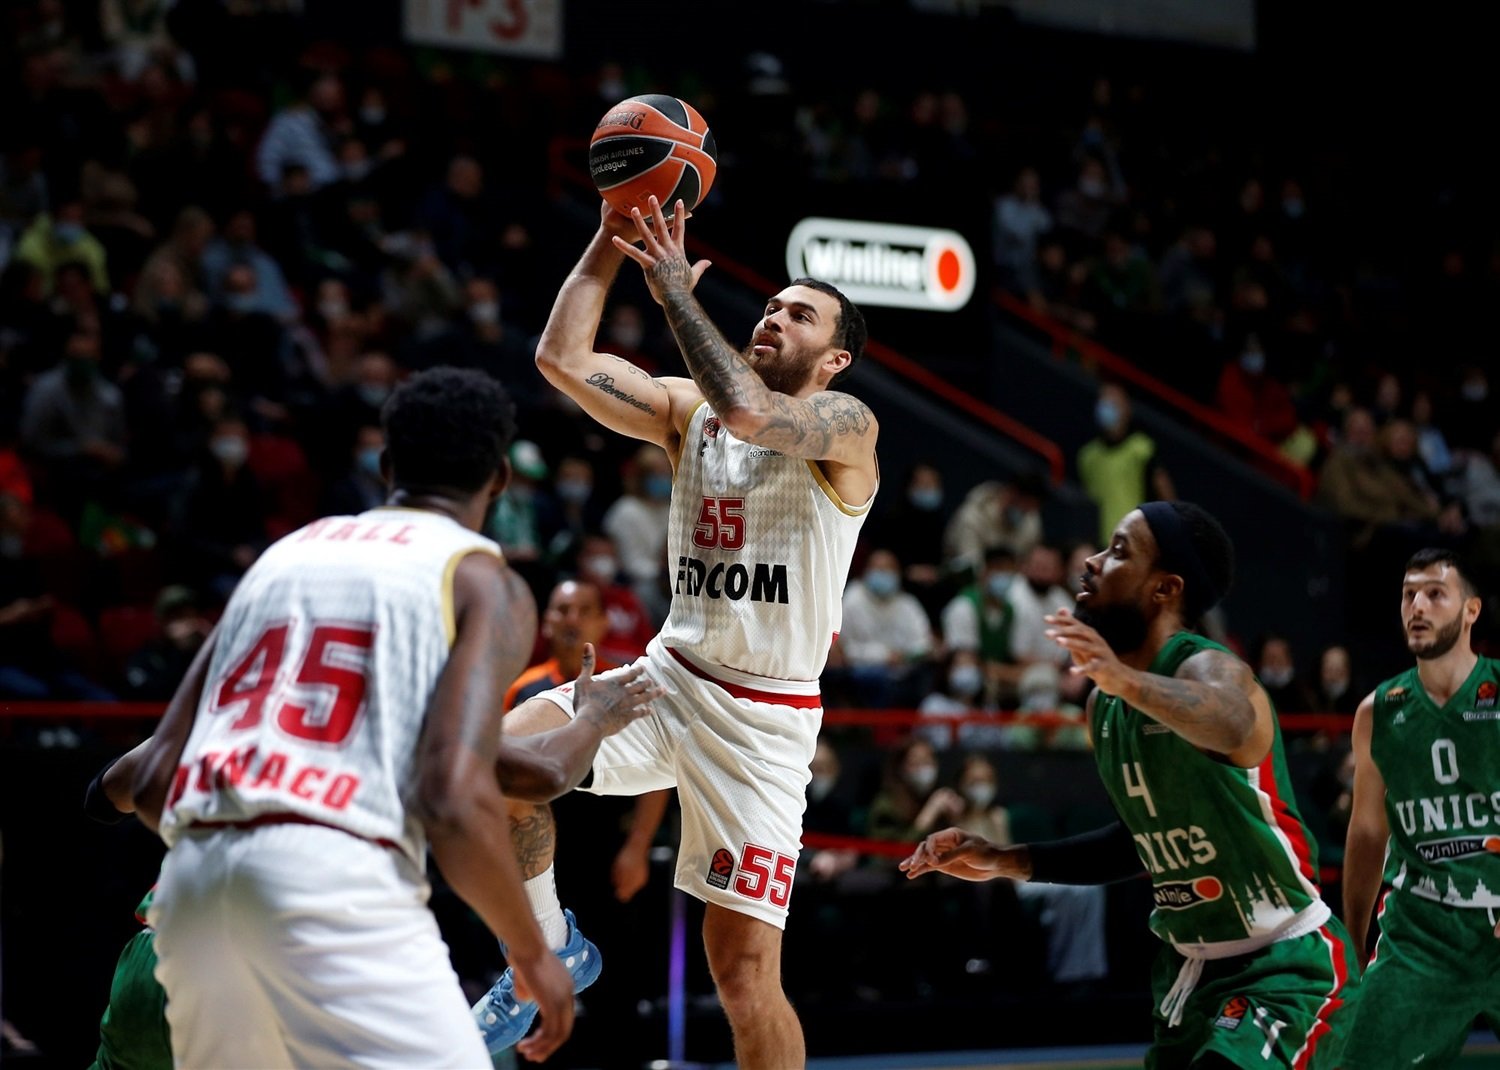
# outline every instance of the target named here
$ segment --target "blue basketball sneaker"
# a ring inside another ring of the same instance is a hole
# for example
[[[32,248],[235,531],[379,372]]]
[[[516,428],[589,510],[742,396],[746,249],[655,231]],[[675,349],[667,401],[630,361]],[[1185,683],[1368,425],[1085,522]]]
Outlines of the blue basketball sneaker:
[[[472,1008],[473,1013],[490,1054],[497,1055],[518,1043],[527,1033],[539,1010],[536,1002],[522,1001],[515,995],[513,971],[508,966],[503,975]],[[567,926],[567,940],[563,948],[555,952],[573,977],[575,993],[580,992],[596,981],[602,969],[602,961],[597,947],[580,934],[572,911],[563,910]]]

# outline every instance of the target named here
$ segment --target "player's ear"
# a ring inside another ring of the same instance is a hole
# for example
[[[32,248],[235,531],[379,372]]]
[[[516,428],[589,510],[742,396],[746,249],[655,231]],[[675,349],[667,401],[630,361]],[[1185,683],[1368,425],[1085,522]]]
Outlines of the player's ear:
[[[1463,616],[1465,621],[1471,625],[1477,622],[1482,612],[1483,604],[1482,599],[1476,595],[1465,600]]]
[[[1164,574],[1160,579],[1153,597],[1156,602],[1161,603],[1169,602],[1175,597],[1180,597],[1183,593],[1185,585],[1182,577],[1175,574]]]
[[[488,489],[488,500],[491,504],[503,494],[512,477],[512,469],[508,458],[502,457],[498,468]]]

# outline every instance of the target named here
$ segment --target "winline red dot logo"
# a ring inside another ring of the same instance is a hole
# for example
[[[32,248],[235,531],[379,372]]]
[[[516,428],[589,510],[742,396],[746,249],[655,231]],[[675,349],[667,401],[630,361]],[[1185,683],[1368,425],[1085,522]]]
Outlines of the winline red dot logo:
[[[972,248],[957,231],[886,223],[813,217],[798,222],[787,239],[787,269],[791,278],[809,276],[834,284],[857,304],[954,312],[967,304],[975,289],[976,271]]]

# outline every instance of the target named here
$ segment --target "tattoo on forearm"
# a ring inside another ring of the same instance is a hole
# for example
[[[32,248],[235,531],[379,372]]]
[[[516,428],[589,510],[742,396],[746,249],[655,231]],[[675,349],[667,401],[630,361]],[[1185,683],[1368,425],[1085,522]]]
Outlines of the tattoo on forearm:
[[[597,372],[587,377],[584,383],[595,387],[602,392],[646,413],[653,416],[657,414],[655,408],[648,403],[623,390],[616,387],[614,377],[602,372]]]
[[[1241,688],[1235,672],[1215,666],[1211,680],[1172,678],[1149,674],[1140,682],[1134,705],[1167,726],[1182,729],[1197,742],[1227,750],[1239,745],[1255,722],[1255,706]]]
[[[539,875],[552,863],[555,846],[555,825],[549,806],[539,804],[523,815],[512,814],[510,818],[512,844],[523,879],[530,879]]]
[[[725,339],[687,289],[667,291],[664,305],[667,317],[690,373],[714,410],[723,413],[764,400],[770,393],[748,363]],[[686,260],[658,263],[658,270],[674,264],[686,267]]]

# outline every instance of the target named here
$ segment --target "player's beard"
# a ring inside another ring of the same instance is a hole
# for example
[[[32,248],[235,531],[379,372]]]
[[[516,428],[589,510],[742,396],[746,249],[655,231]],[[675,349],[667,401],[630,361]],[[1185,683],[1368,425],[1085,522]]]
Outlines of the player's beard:
[[[1449,624],[1441,628],[1435,628],[1429,632],[1430,639],[1427,645],[1419,649],[1412,645],[1412,639],[1408,634],[1408,649],[1418,660],[1435,660],[1447,654],[1456,644],[1461,636],[1463,628],[1463,615],[1456,615]]]
[[[753,345],[747,345],[742,353],[747,362],[770,390],[789,395],[796,395],[806,384],[808,377],[808,369],[805,361],[800,353],[777,348],[772,355],[762,356],[755,355]]]
[[[1137,606],[1129,604],[1099,607],[1091,602],[1074,608],[1074,615],[1077,620],[1095,629],[1117,655],[1129,654],[1139,649],[1146,643],[1148,628],[1145,616]]]

